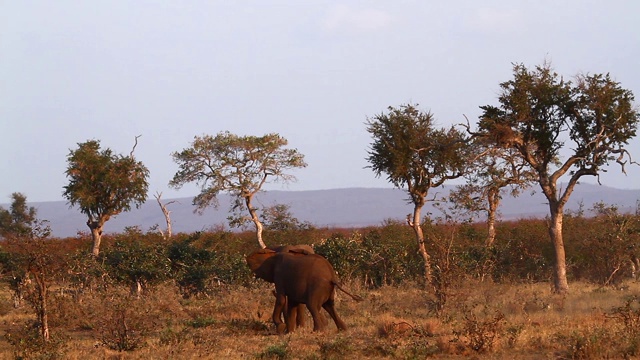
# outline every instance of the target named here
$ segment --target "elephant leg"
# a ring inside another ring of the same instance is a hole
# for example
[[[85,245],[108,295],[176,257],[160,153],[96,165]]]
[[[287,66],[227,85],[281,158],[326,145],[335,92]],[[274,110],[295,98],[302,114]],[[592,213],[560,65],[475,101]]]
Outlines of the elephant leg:
[[[340,318],[337,313],[335,309],[335,304],[333,299],[330,299],[321,306],[329,313],[329,314],[334,321],[339,331],[342,331],[347,329],[346,325]]]
[[[321,312],[321,306],[311,303],[307,303],[307,308],[311,314],[313,321],[314,326],[313,327],[313,331],[321,331],[325,329],[328,322]]]
[[[297,314],[296,317],[296,321],[297,327],[304,327],[305,325],[306,319],[304,311],[306,305],[302,304],[298,304],[298,305],[295,310]]]
[[[285,321],[286,321],[287,330],[289,333],[294,331],[296,327],[296,323],[298,312],[298,308],[300,304],[292,301],[288,299],[287,309],[287,313]]]
[[[286,304],[286,300],[287,300],[285,295],[281,293],[276,293],[276,299],[272,316],[272,319],[276,328],[277,334],[283,334],[285,330],[285,325],[282,321],[281,316],[285,308]]]

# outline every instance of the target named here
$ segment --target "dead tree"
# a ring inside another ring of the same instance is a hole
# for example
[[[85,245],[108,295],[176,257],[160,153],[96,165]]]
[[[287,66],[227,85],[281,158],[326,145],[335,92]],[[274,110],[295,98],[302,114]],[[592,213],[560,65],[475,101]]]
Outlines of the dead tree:
[[[166,233],[164,232],[160,229],[159,230],[165,240],[171,238],[172,236],[172,225],[170,216],[170,212],[167,208],[167,206],[178,201],[174,200],[170,201],[165,204],[162,203],[161,199],[162,193],[160,192],[156,192],[154,196],[156,199],[164,215],[166,222],[167,228]]]

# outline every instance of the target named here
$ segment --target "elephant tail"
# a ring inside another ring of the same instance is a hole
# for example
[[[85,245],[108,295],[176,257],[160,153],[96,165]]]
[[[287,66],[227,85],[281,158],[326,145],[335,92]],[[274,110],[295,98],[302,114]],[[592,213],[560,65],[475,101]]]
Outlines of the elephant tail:
[[[343,292],[348,295],[353,299],[358,302],[363,301],[363,298],[357,295],[352,294],[345,290],[340,283],[336,281],[332,281],[333,284],[339,289]]]

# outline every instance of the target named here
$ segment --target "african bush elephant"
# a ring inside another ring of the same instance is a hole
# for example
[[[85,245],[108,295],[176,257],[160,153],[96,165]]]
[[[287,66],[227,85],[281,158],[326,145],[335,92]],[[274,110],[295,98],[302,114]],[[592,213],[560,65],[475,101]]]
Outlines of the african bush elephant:
[[[298,252],[278,252],[268,249],[263,249],[250,254],[246,259],[249,266],[258,278],[275,283],[276,291],[276,300],[273,312],[273,321],[279,334],[283,333],[285,329],[289,332],[294,331],[296,324],[296,320],[293,309],[300,304],[305,304],[313,319],[314,325],[314,331],[322,330],[326,327],[327,322],[320,312],[322,307],[326,310],[334,321],[339,330],[346,330],[346,326],[336,313],[334,300],[336,287],[344,292],[355,300],[360,301],[360,297],[351,294],[342,288],[337,279],[337,275],[329,262],[322,256],[315,254],[306,254]],[[286,319],[286,325],[281,322],[280,314],[286,304],[288,308]]]
[[[291,252],[305,254],[315,254],[314,249],[309,245],[300,244],[298,245],[287,245],[271,246],[266,248],[278,252]],[[292,315],[296,320],[296,324],[299,328],[305,326],[305,313],[304,315],[305,304],[300,304],[297,306],[292,308]],[[284,309],[282,313],[286,321],[289,312],[287,304],[288,304],[285,297],[285,304]],[[275,292],[274,291],[274,296],[277,296]]]

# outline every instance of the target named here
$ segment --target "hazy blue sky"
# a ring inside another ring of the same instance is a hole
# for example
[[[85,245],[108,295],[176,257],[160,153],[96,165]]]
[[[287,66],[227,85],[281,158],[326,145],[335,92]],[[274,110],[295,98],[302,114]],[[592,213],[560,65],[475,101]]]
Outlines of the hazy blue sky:
[[[304,154],[309,167],[294,172],[298,181],[287,186],[269,185],[269,190],[310,190],[351,187],[391,187],[384,179],[376,179],[365,160],[371,140],[364,122],[389,107],[411,102],[433,112],[442,127],[479,116],[479,105],[496,104],[499,83],[510,79],[514,61],[532,67],[549,59],[557,71],[569,78],[580,72],[609,73],[640,98],[640,1],[588,1],[264,1],[57,1],[0,0],[0,203],[8,203],[11,192],[23,192],[30,201],[62,201],[67,154],[81,142],[94,138],[118,153],[129,154],[136,136],[141,134],[135,154],[150,170],[150,194],[161,191],[164,199],[196,195],[196,185],[173,191],[167,184],[178,168],[169,154],[187,147],[195,135],[212,134],[226,130],[239,135],[261,135],[275,131],[289,140],[289,145]],[[640,169],[630,167],[626,178],[614,167],[601,179],[605,185],[622,188],[639,188]],[[640,160],[640,139],[630,147],[636,160]]]

